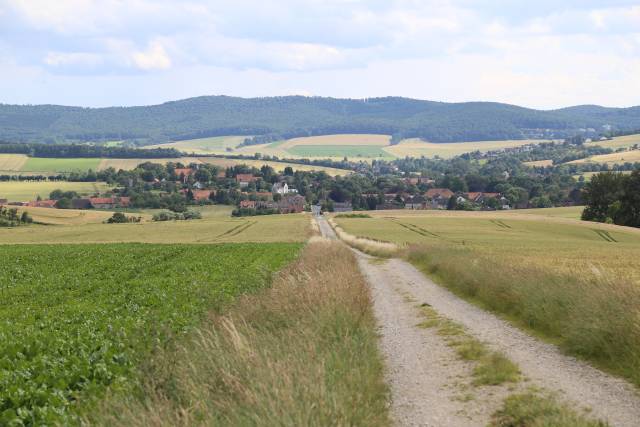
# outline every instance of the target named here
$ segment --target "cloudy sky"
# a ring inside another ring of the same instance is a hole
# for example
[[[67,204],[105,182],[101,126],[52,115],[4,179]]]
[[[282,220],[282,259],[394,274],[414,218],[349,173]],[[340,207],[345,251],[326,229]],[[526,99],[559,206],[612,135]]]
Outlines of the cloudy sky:
[[[359,98],[392,95],[444,101],[498,101],[539,108],[551,108],[579,104],[623,106],[640,105],[640,0],[194,0],[0,0],[0,103],[48,103],[89,106],[153,104],[192,96],[222,94],[248,97],[296,94]]]

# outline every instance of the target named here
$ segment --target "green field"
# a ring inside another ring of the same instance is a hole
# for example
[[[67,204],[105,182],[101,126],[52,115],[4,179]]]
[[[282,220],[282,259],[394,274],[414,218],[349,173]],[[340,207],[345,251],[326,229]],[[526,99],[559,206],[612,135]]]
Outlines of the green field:
[[[240,218],[231,218],[211,213],[200,220],[184,221],[147,222],[127,224],[100,224],[91,223],[69,226],[40,226],[36,225],[12,229],[0,227],[0,244],[25,243],[117,243],[121,242],[134,243],[196,243],[263,242],[304,242],[310,235],[310,216],[303,214],[274,215]]]
[[[379,146],[355,145],[298,145],[287,149],[288,152],[300,157],[324,157],[345,157],[352,158],[356,157],[377,158],[393,158]]]
[[[268,282],[269,275],[293,259],[301,246],[297,244],[173,245],[117,245],[4,246],[0,259],[0,280],[3,302],[0,312],[0,335],[3,344],[0,350],[0,425],[36,425],[69,424],[75,414],[89,409],[94,399],[102,396],[107,388],[115,393],[134,393],[143,365],[154,348],[165,345],[171,337],[177,337],[198,324],[207,311],[220,309],[239,294],[260,289]],[[48,266],[55,265],[55,274],[49,274]]]
[[[22,172],[65,173],[76,171],[86,171],[90,169],[96,171],[100,165],[101,159],[97,158],[43,158],[29,157],[24,165],[21,169]]]
[[[2,181],[0,184],[0,199],[5,198],[11,201],[31,201],[36,199],[39,194],[44,199],[48,199],[49,195],[53,190],[60,189],[64,191],[75,191],[81,195],[92,195],[95,193],[102,193],[111,189],[106,183],[96,182],[78,182],[56,181]]]

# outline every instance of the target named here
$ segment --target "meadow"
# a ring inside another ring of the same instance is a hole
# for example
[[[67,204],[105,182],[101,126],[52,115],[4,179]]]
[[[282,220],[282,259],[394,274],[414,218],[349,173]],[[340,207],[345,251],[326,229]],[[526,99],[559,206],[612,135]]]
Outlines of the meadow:
[[[53,190],[60,189],[64,191],[75,191],[81,195],[91,195],[108,191],[110,188],[106,183],[98,182],[78,182],[56,181],[0,181],[0,198],[4,198],[10,201],[30,201],[35,200],[39,195],[43,199],[48,199],[50,194]]]
[[[12,229],[0,229],[0,244],[51,243],[197,243],[203,244],[210,243],[249,242],[259,243],[274,242],[303,242],[308,238],[310,231],[310,216],[303,214],[275,215],[240,218],[231,218],[222,213],[218,215],[213,213],[205,214],[202,220],[154,222],[146,222],[127,224],[113,224],[89,223],[70,226],[46,226],[36,225]],[[133,211],[130,215],[138,216]]]
[[[456,213],[438,212],[406,213],[397,211],[371,213],[372,218],[335,218],[336,222],[350,235],[400,244],[409,260],[446,287],[486,308],[504,315],[515,323],[560,345],[565,351],[588,360],[605,369],[623,376],[640,386],[640,326],[637,322],[640,304],[640,270],[636,267],[640,254],[640,230],[604,224],[588,223],[565,217],[564,210],[559,216],[522,213]]]
[[[0,290],[4,302],[0,310],[0,334],[3,344],[0,354],[0,425],[22,425],[69,424],[78,420],[77,416],[87,412],[109,390],[110,394],[138,392],[142,373],[153,364],[153,351],[170,346],[172,341],[200,324],[205,313],[219,311],[242,293],[257,291],[269,282],[271,274],[293,260],[300,249],[300,244],[172,245],[82,245],[44,245],[4,246],[0,260]],[[55,266],[55,274],[49,274],[48,266]]]

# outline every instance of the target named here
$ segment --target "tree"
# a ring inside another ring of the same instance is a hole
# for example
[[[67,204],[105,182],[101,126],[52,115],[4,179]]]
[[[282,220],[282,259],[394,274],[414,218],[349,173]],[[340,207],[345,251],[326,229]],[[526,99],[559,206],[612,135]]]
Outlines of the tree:
[[[284,170],[284,175],[289,176],[293,176],[294,174],[293,168],[289,166],[286,166]]]
[[[616,224],[636,227],[640,227],[640,170],[636,170],[630,175],[624,179],[623,188],[623,194],[620,200],[620,207],[614,220]]]
[[[582,215],[582,219],[586,220],[602,222],[608,221],[614,221],[616,207],[614,203],[620,200],[624,192],[624,175],[618,173],[606,172],[594,175],[589,183],[585,187],[582,197],[586,205]]]

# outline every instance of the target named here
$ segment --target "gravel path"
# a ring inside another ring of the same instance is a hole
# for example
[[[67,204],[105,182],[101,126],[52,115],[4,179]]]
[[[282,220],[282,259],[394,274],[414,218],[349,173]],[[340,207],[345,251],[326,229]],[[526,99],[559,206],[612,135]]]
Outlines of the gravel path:
[[[392,414],[400,425],[453,426],[484,426],[502,396],[502,391],[491,388],[492,392],[479,391],[480,398],[464,403],[456,395],[455,379],[463,380],[469,368],[457,360],[441,339],[428,330],[417,328],[415,303],[427,303],[441,315],[465,326],[468,332],[494,349],[500,351],[517,364],[530,384],[559,393],[562,398],[574,407],[590,410],[593,417],[608,421],[614,427],[640,427],[640,393],[626,381],[604,373],[579,360],[561,353],[555,346],[539,341],[492,314],[468,303],[436,284],[410,264],[400,259],[393,259],[383,262],[372,262],[370,257],[357,251],[360,266],[372,288],[376,315],[381,327],[381,346],[387,360],[389,380],[392,391]],[[333,231],[322,217],[317,220],[323,235],[335,239]]]

